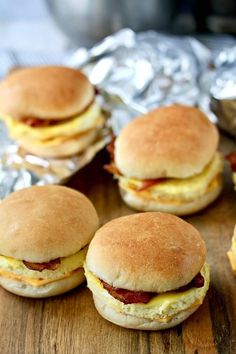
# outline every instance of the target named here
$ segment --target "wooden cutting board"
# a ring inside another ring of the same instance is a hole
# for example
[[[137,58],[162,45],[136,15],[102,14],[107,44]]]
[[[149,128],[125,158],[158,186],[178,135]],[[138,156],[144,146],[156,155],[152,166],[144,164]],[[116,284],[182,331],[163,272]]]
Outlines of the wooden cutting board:
[[[236,354],[236,280],[231,271],[226,254],[230,246],[233,229],[236,219],[236,194],[233,190],[229,166],[226,166],[224,176],[225,186],[222,194],[215,203],[203,211],[185,219],[199,229],[207,244],[209,262],[211,266],[211,286],[207,297],[204,303],[198,311],[182,324],[173,329],[159,332],[135,331],[121,328],[106,321],[98,315],[93,305],[92,296],[85,284],[74,290],[64,295],[43,300],[36,300],[17,297],[0,288],[0,354],[49,354],[53,353],[64,354],[153,354],[169,353],[178,354],[184,353],[201,354]],[[92,201],[97,209],[102,224],[116,217],[133,213],[134,212],[123,204],[118,193],[116,182],[103,170],[102,166],[109,158],[104,150],[95,159],[92,163],[72,178],[68,185],[85,193]],[[221,142],[221,151],[226,153],[232,150],[235,142],[224,136]]]

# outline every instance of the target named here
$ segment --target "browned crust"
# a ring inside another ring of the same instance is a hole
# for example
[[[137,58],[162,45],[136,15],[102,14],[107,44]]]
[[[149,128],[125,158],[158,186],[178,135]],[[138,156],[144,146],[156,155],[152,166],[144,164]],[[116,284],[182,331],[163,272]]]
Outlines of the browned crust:
[[[163,177],[185,178],[201,172],[206,165],[210,162],[217,148],[219,138],[217,129],[198,108],[176,105],[172,106],[159,108],[133,120],[122,130],[115,143],[115,162],[118,169],[127,177],[134,177],[140,179],[153,179]]]
[[[90,105],[94,98],[94,88],[84,74],[80,71],[65,67],[59,66],[45,66],[43,67],[37,67],[22,69],[15,71],[6,77],[0,84],[0,112],[10,115],[13,119],[19,119],[27,117],[34,117],[42,119],[59,120],[66,119],[82,112]]]
[[[115,287],[136,291],[165,292],[171,290],[176,289],[189,283],[201,269],[205,261],[206,255],[206,249],[205,244],[198,231],[188,223],[173,215],[157,212],[148,212],[123,217],[112,220],[97,231],[89,247],[86,261],[88,269],[101,279]]]
[[[29,262],[46,262],[61,257],[66,257],[75,253],[89,243],[95,232],[98,227],[98,218],[95,209],[89,199],[79,192],[63,186],[34,186],[13,193],[1,202],[0,207],[0,254]]]

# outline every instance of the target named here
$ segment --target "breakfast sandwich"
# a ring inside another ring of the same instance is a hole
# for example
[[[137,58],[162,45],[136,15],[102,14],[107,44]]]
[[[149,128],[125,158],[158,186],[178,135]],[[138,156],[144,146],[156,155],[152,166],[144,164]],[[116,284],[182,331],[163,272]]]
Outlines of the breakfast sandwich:
[[[100,129],[104,123],[104,118],[98,105],[95,100],[95,92],[94,88],[85,75],[80,71],[65,67],[55,66],[47,66],[45,67],[36,67],[16,70],[9,74],[5,79],[0,82],[0,119],[4,120],[9,130],[11,138],[15,140],[27,151],[36,155],[44,157],[65,157],[74,155],[86,149],[95,139]]]
[[[174,215],[158,212],[146,212],[118,218],[107,223],[97,231],[89,246],[84,267],[88,286],[92,292],[95,305],[98,311],[105,319],[123,327],[146,330],[158,330],[172,327],[180,323],[193,313],[201,305],[209,287],[209,267],[206,262],[206,249],[204,241],[198,231],[191,225]]]
[[[109,172],[113,173],[118,182],[121,195],[126,204],[135,209],[143,211],[160,211],[173,213],[177,215],[186,215],[199,211],[215,200],[221,192],[222,186],[222,180],[223,158],[217,150],[219,135],[217,129],[199,109],[192,107],[177,105],[159,108],[133,120],[123,128],[119,136],[115,139],[114,144],[108,147],[111,154],[111,164],[104,166]]]
[[[0,285],[12,293],[23,296],[35,298],[39,298],[57,295],[70,290],[81,284],[85,280],[83,267],[89,243],[98,227],[98,217],[95,209],[90,201],[82,193],[63,186],[35,186],[12,193],[0,203],[0,221],[1,225],[0,238]]]
[[[234,186],[235,191],[236,189],[236,151],[233,151],[227,155],[226,158],[229,162],[231,166],[232,174],[232,179]]]
[[[227,254],[230,262],[231,267],[235,275],[236,275],[236,227],[234,228],[234,232],[233,234],[231,247]]]

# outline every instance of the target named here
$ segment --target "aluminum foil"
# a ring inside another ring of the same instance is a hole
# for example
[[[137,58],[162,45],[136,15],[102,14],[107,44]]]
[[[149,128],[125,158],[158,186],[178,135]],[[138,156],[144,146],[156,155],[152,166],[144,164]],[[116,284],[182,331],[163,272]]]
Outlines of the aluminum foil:
[[[98,86],[104,99],[106,109],[112,112],[111,119],[111,124],[114,132],[117,134],[124,125],[133,117],[142,114],[155,107],[162,105],[168,105],[172,103],[180,103],[189,105],[193,105],[197,104],[199,93],[199,89],[197,81],[201,69],[208,66],[211,57],[208,49],[194,38],[186,37],[176,37],[164,35],[152,31],[136,34],[132,30],[125,29],[109,39],[112,48],[110,51],[106,46],[106,50],[102,56],[98,45],[96,48],[100,54],[95,57],[95,61],[91,62],[94,58],[92,54],[89,63],[84,68],[92,83]],[[74,67],[78,67],[75,61],[71,60],[69,64]],[[118,37],[119,46],[114,46]],[[101,42],[101,47],[105,44]],[[78,55],[78,51],[74,56]]]
[[[220,128],[236,137],[236,45],[231,45],[224,48],[213,53],[211,67],[206,71],[202,72],[199,82],[199,86],[201,90],[201,94],[199,97],[199,107],[210,117],[212,121],[218,124]]]
[[[13,191],[30,185],[59,184],[64,183],[76,172],[91,161],[97,152],[107,144],[111,136],[111,128],[117,134],[124,125],[134,117],[160,105],[167,105],[173,103],[180,103],[190,105],[198,105],[200,97],[209,97],[209,81],[205,79],[208,85],[199,85],[199,76],[205,82],[201,72],[209,72],[209,68],[212,61],[212,54],[207,47],[194,38],[188,37],[175,37],[160,34],[152,31],[136,34],[131,29],[124,29],[108,37],[90,49],[80,48],[71,55],[66,55],[60,64],[84,70],[93,84],[98,88],[100,104],[105,111],[110,112],[110,116],[96,141],[83,153],[72,158],[60,159],[45,159],[27,153],[10,140],[3,125],[0,126],[0,137],[2,143],[0,147],[0,198],[4,197]],[[219,57],[215,65],[221,67],[225,57]],[[18,61],[17,65],[25,65],[19,61],[20,55],[13,55]],[[38,64],[32,61],[32,65]],[[205,92],[205,96],[201,93]]]

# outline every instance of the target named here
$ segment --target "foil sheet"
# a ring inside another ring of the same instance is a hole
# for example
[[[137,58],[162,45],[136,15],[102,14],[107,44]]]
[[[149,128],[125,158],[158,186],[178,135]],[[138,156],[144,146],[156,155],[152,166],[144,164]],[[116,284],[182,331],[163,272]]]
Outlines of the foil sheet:
[[[198,105],[210,118],[214,122],[218,124],[221,129],[229,133],[236,138],[236,45],[231,45],[215,52],[212,56],[212,64],[209,69],[201,73],[199,84],[201,95],[200,93]]]
[[[196,105],[199,97],[198,77],[201,70],[208,66],[211,56],[207,48],[194,38],[188,37],[176,37],[164,35],[152,31],[136,34],[128,28],[119,32],[114,36],[109,37],[109,41],[112,49],[110,50],[105,46],[106,40],[100,44],[106,48],[102,56],[99,45],[96,45],[99,55],[92,53],[87,64],[84,68],[92,83],[97,85],[104,99],[106,109],[111,110],[111,125],[114,132],[118,134],[120,130],[132,117],[142,114],[155,107],[162,105],[168,105],[172,103],[180,103],[190,105]],[[72,59],[69,64],[76,68],[81,66]],[[116,46],[116,40],[120,45]],[[77,51],[75,58],[79,55]]]
[[[72,158],[60,159],[45,159],[27,153],[8,138],[6,130],[3,124],[0,125],[0,137],[1,141],[0,152],[0,199],[4,197],[13,191],[30,185],[59,184],[64,183],[75,173],[91,161],[99,150],[103,148],[109,141],[111,137],[111,128],[116,135],[121,128],[135,116],[142,114],[155,107],[175,103],[180,103],[190,105],[197,105],[208,100],[207,111],[209,115],[214,113],[210,112],[209,95],[211,85],[215,76],[209,69],[212,63],[212,53],[208,48],[192,37],[177,37],[160,34],[152,31],[136,34],[131,29],[124,29],[108,37],[90,49],[80,48],[72,54],[66,55],[60,64],[84,70],[90,80],[98,89],[98,98],[104,111],[109,112],[109,117],[97,140],[83,153]],[[225,65],[225,56],[218,56],[214,66],[220,68]],[[210,78],[201,74],[205,72]],[[19,66],[25,64],[18,61]],[[32,65],[38,65],[32,61]]]

